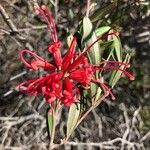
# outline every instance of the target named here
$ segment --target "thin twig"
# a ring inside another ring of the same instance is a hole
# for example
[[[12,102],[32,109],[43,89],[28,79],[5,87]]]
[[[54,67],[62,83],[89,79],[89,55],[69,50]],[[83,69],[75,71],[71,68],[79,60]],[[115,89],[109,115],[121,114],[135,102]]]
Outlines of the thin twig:
[[[150,131],[144,135],[140,140],[140,142],[142,142],[146,140],[146,139],[150,139]]]
[[[77,142],[79,143],[75,142],[67,142],[64,144],[73,145],[79,145],[82,146],[80,145],[85,146],[89,144],[93,146],[112,146],[112,144],[119,142],[124,142],[126,144],[130,145],[131,147],[135,145],[140,147],[141,145],[141,144],[133,142],[130,142],[121,138],[117,138],[109,141],[107,141],[96,143],[91,143],[93,142],[89,143],[81,143]]]
[[[12,21],[7,13],[2,5],[0,3],[0,12],[3,18],[12,31],[13,32],[18,32],[17,28],[16,27]]]
[[[91,0],[87,0],[87,4],[86,13],[86,17],[89,17],[90,8]]]
[[[26,74],[27,72],[28,71],[24,71],[10,78],[10,81],[14,80]]]

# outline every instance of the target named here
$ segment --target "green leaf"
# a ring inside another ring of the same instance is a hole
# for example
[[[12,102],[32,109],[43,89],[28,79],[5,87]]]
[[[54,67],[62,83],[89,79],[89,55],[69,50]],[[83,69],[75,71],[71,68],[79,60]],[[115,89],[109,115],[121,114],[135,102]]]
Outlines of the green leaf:
[[[90,46],[91,44],[97,40],[97,37],[95,33],[92,29],[92,23],[89,18],[85,17],[83,20],[83,39],[85,42],[86,47]],[[94,64],[98,64],[101,60],[101,51],[98,41],[97,44],[96,42],[88,53],[88,55],[89,61],[93,63]],[[98,97],[97,93],[98,89],[100,92],[100,87],[99,89],[98,85],[91,83],[90,86],[90,88],[88,92],[91,98],[92,98],[92,97],[97,95],[97,99]],[[95,74],[95,78],[98,78],[100,77],[97,77]],[[98,71],[95,73],[98,74]]]
[[[120,71],[113,71],[109,81],[109,85],[113,86],[111,87],[113,88],[121,77],[122,76],[122,72]],[[125,60],[122,62],[127,63],[128,63],[130,59],[131,56],[128,54],[127,53]],[[124,69],[124,65],[122,65],[118,68],[123,69]]]
[[[116,5],[116,1],[106,6],[101,9],[98,9],[90,18],[92,22],[98,21],[99,20],[104,19],[104,18],[108,13],[109,15],[114,8],[115,10]]]
[[[98,43],[97,43],[93,46],[92,51],[91,49],[88,53],[88,55],[90,62],[92,62],[94,64],[98,64],[101,60],[101,51]],[[100,93],[97,91],[101,91],[100,87],[97,85],[93,83],[91,83],[90,86],[89,93],[91,98],[93,98],[95,95],[95,98],[93,99],[97,100],[100,96],[101,95],[97,93]],[[93,33],[92,37],[88,40],[87,45],[90,45],[97,39],[95,33]],[[95,78],[98,79],[99,77],[99,71],[96,71]]]
[[[119,36],[114,35],[110,35],[109,37],[108,35],[108,40],[111,41],[112,40],[113,41],[112,46],[113,48],[114,46],[114,50],[112,54],[112,57],[116,60],[120,62],[122,61],[122,47],[121,42]],[[112,30],[111,30],[110,32],[116,32]]]
[[[88,52],[88,56],[89,56],[92,63],[97,64],[101,61],[101,50],[98,42],[96,43],[95,43],[91,49],[93,49]],[[87,46],[89,46],[95,41],[96,41],[97,38],[94,32],[92,36],[86,43],[87,43]]]
[[[100,98],[102,90],[101,89],[99,86],[93,83],[91,83],[90,85],[90,89],[89,93],[90,91],[90,96],[93,98],[95,99],[91,99],[95,101],[96,101]]]
[[[84,17],[83,20],[83,31],[82,40],[84,40],[90,36],[92,32],[92,28],[93,28],[92,24],[89,18],[88,17]]]
[[[83,41],[84,39],[87,47],[91,45],[92,43],[96,41],[97,37],[96,35],[92,30],[92,24],[89,18],[85,17],[83,20]],[[88,52],[89,59],[92,63],[96,63],[95,64],[100,62],[101,58],[101,53],[98,42],[96,43],[95,43],[91,49],[93,49]]]
[[[48,130],[51,137],[51,135],[53,126],[53,122],[54,118],[53,117],[53,113],[51,112],[52,113],[48,112],[47,115],[48,126]]]
[[[98,89],[98,85],[94,84],[96,83],[92,83],[91,82],[89,91],[90,93],[90,97],[92,97],[96,96],[97,91]]]
[[[112,28],[109,26],[105,26],[97,28],[95,32],[97,36],[100,36],[104,34],[110,30]]]
[[[67,125],[67,138],[69,138],[71,134],[72,134],[74,130],[76,125],[79,118],[80,112],[80,104],[72,104],[69,110],[68,118]]]
[[[114,52],[116,55],[118,61],[122,61],[122,48],[120,39],[117,35],[117,37],[113,35],[113,39],[114,43],[113,44],[115,49]]]

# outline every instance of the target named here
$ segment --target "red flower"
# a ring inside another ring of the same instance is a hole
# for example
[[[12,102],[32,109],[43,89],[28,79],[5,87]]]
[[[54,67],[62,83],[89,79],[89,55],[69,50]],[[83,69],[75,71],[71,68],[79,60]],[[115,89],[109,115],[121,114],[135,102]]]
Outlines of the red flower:
[[[98,84],[104,91],[106,93],[111,95],[112,99],[114,99],[113,95],[109,88],[102,82],[99,80],[94,79],[94,74],[96,70],[101,70],[110,69],[119,70],[128,76],[133,81],[134,77],[124,70],[122,70],[115,66],[116,64],[120,65],[120,64],[125,66],[124,69],[130,66],[122,62],[108,61],[106,62],[113,65],[102,67],[101,66],[89,63],[89,62],[86,56],[87,53],[96,42],[101,39],[105,38],[109,35],[117,35],[117,33],[110,33],[99,38],[90,46],[85,50],[79,54],[75,53],[76,47],[76,39],[74,36],[68,51],[63,58],[60,51],[61,43],[58,39],[56,30],[55,23],[50,12],[46,6],[42,6],[41,8],[35,7],[36,11],[44,18],[48,25],[48,27],[51,33],[51,37],[54,42],[48,46],[48,51],[53,54],[55,65],[38,56],[35,52],[24,49],[20,51],[20,58],[25,65],[32,70],[36,70],[40,68],[40,67],[48,71],[48,73],[41,77],[23,82],[19,86],[20,91],[23,91],[30,95],[43,94],[47,102],[53,106],[56,99],[60,100],[65,106],[69,106],[74,103],[77,102],[80,98],[79,86],[83,88],[88,88],[91,82]],[[24,53],[29,54],[33,57],[31,61],[26,61],[24,57]]]

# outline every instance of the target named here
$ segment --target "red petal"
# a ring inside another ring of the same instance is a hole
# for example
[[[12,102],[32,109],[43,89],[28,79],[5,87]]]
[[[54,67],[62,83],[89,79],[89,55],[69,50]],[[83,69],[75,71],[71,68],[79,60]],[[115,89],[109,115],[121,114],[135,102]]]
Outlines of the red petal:
[[[40,61],[36,60],[32,60],[31,63],[32,69],[36,70],[40,67],[41,67],[45,69],[54,69],[54,66],[51,64],[47,62]]]
[[[66,70],[72,61],[72,60],[75,55],[74,55],[76,43],[76,38],[74,37],[71,43],[70,47],[68,51],[65,55],[63,59],[62,68],[62,70]]]
[[[43,79],[43,76],[42,78],[32,79],[33,80],[28,80],[22,83],[17,87],[19,87],[19,91],[27,93],[27,94],[35,96],[37,93],[41,93],[36,89],[39,89],[40,84]]]
[[[81,83],[82,84],[84,85],[82,86],[87,86],[91,81],[92,77],[93,79],[93,72],[94,74],[93,69],[92,67],[85,67],[87,68],[82,68],[74,71],[70,73],[69,78],[70,78],[76,81]]]
[[[35,6],[35,8],[36,12],[40,14],[45,20],[47,23],[49,29],[51,33],[51,36],[53,40],[53,42],[57,42],[58,40],[56,28],[55,22],[51,14],[51,13],[45,5],[41,5],[43,6],[41,8],[37,6]]]
[[[62,65],[62,59],[60,51],[61,42],[59,41],[57,42],[56,42],[50,45],[49,45],[48,49],[50,53],[51,52],[53,55],[56,65],[59,67]]]
[[[34,70],[36,70],[39,68],[37,67],[42,67],[46,69],[50,69],[55,70],[56,69],[53,65],[49,63],[41,57],[39,56],[35,53],[29,50],[24,49],[19,52],[19,53],[21,61],[28,67]],[[37,60],[33,60],[30,62],[28,62],[25,60],[23,55],[24,53],[32,55],[32,57],[33,57]]]
[[[76,103],[79,98],[80,96],[80,93],[78,89],[72,81],[73,80],[71,80],[68,78],[67,77],[64,81],[64,89],[63,94],[62,101],[65,106],[70,107],[75,101]]]

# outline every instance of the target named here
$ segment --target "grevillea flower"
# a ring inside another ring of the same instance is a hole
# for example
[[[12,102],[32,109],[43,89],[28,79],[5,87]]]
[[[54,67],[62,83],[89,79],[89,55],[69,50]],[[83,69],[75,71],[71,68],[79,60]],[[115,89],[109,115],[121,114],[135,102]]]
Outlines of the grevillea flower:
[[[35,9],[42,17],[46,21],[51,34],[52,42],[48,47],[48,51],[53,54],[53,64],[37,55],[35,52],[26,49],[20,50],[20,58],[25,65],[29,68],[33,70],[38,70],[36,69],[42,68],[47,71],[47,74],[41,77],[25,81],[19,85],[19,90],[31,95],[43,94],[47,102],[53,106],[56,99],[60,100],[64,105],[69,107],[72,103],[78,102],[81,96],[80,94],[79,87],[86,88],[90,87],[90,83],[98,84],[107,95],[111,95],[112,99],[114,99],[114,96],[108,87],[100,80],[96,80],[94,75],[96,70],[105,70],[107,69],[118,70],[127,75],[131,80],[135,80],[133,76],[125,70],[129,65],[122,62],[108,61],[106,66],[103,66],[102,64],[107,62],[101,62],[101,65],[91,64],[88,59],[86,55],[87,53],[95,43],[101,39],[105,38],[109,35],[116,35],[117,37],[117,32],[110,33],[99,38],[90,46],[86,49],[79,53],[76,52],[76,37],[74,37],[70,45],[69,49],[63,57],[62,56],[60,51],[61,43],[57,36],[56,27],[55,23],[52,16],[50,12],[46,6],[42,6],[41,8],[36,6]],[[27,61],[24,54],[29,54],[25,56],[31,55],[33,60]],[[119,69],[119,65],[124,65],[124,70]]]

